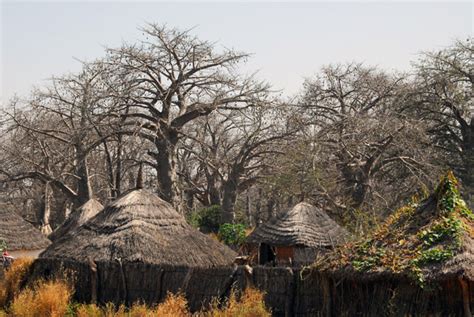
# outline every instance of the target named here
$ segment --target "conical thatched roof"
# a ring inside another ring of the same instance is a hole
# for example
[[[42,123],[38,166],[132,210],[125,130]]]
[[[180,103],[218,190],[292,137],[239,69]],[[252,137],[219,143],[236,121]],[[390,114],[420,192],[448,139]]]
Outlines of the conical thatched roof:
[[[425,199],[420,202],[413,202],[395,212],[377,231],[358,241],[346,244],[328,258],[322,260],[315,266],[325,269],[343,271],[348,274],[359,272],[368,277],[381,274],[405,274],[421,282],[427,279],[443,279],[455,277],[463,277],[474,281],[474,215],[459,194],[457,186],[457,182],[452,173],[448,173],[442,180],[435,191]]]
[[[46,248],[51,242],[38,230],[34,226],[27,222],[19,215],[0,206],[0,242],[2,241],[6,242],[9,251],[24,250],[38,250]]]
[[[264,243],[272,245],[291,246],[320,247],[326,247],[333,246],[342,241],[347,234],[347,232],[328,216],[325,212],[318,208],[307,203],[302,202],[285,212],[263,224],[253,231],[247,239],[247,243]]]
[[[181,266],[202,267],[229,265],[234,261],[236,253],[224,245],[201,233],[187,224],[183,216],[178,213],[172,206],[155,195],[143,189],[139,189],[130,192],[104,208],[102,211],[75,231],[59,239],[41,254],[41,258],[61,258],[84,262],[90,258],[96,261],[114,261],[118,258],[122,261]]]
[[[49,236],[50,241],[54,241],[60,237],[64,236],[67,233],[79,227],[94,216],[104,208],[101,203],[94,199],[90,199],[90,200],[72,212],[62,225],[60,226],[53,232]]]

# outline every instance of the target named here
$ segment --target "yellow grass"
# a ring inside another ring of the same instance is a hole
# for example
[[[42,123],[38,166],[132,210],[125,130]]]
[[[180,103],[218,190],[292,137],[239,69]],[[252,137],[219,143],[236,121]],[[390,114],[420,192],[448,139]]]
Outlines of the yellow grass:
[[[102,309],[98,306],[94,304],[82,304],[81,306],[80,304],[76,311],[76,316],[79,317],[100,317],[104,316]]]
[[[11,299],[12,300],[20,291],[20,286],[34,259],[26,258],[19,258],[14,261],[9,270],[5,272],[4,279],[0,281],[0,308],[5,307]]]
[[[272,312],[265,306],[264,299],[264,294],[259,290],[252,288],[246,288],[240,298],[240,300],[233,291],[226,306],[222,308],[219,308],[216,302],[212,305],[211,309],[205,312],[198,313],[199,316],[206,317],[270,317]]]
[[[168,293],[165,301],[155,307],[149,307],[144,304],[136,303],[127,310],[124,305],[116,306],[110,302],[103,307],[92,304],[75,304],[71,303],[72,291],[69,283],[59,279],[51,281],[40,281],[16,294],[6,313],[0,309],[0,317],[61,317],[66,316],[75,317],[153,317],[157,316],[162,317],[262,317],[271,316],[270,312],[265,306],[263,299],[264,295],[258,290],[251,288],[245,290],[239,298],[234,291],[225,305],[218,305],[217,301],[207,309],[193,314],[189,311],[187,301],[183,294],[176,294]]]
[[[179,294],[174,294],[168,293],[168,294],[164,302],[159,305],[156,310],[156,316],[163,316],[170,317],[174,316],[179,317],[191,316],[191,315],[188,309],[188,305],[187,301],[184,296],[185,295]]]
[[[63,317],[66,313],[69,307],[72,295],[72,291],[69,285],[64,281],[56,280],[58,281],[40,281],[32,288],[28,288],[20,292],[14,299],[10,307],[11,316],[20,317]]]

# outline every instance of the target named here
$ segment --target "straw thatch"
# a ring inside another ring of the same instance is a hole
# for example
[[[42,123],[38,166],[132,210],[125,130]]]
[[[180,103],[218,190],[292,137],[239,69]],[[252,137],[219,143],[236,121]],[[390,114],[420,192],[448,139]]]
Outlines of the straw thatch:
[[[109,205],[93,218],[72,233],[62,237],[41,254],[41,258],[58,258],[84,262],[91,260],[105,262],[118,260],[122,262],[139,262],[153,264],[198,267],[208,267],[232,264],[237,254],[229,248],[201,233],[187,224],[183,216],[178,213],[172,206],[155,195],[143,189],[139,189],[130,192]]]
[[[435,191],[421,202],[413,202],[398,210],[375,232],[360,240],[344,245],[336,252],[316,263],[316,267],[323,270],[337,271],[347,277],[357,275],[359,279],[373,279],[382,276],[407,276],[421,283],[438,280],[456,280],[460,278],[470,281],[474,281],[474,215],[459,194],[457,186],[457,182],[452,173],[448,173],[442,180]]]
[[[9,251],[24,250],[38,250],[46,248],[51,242],[38,230],[32,225],[23,219],[22,217],[15,213],[4,208],[0,208],[0,241],[5,241]]]
[[[285,212],[263,224],[253,231],[247,239],[247,243],[252,244],[257,244],[264,243],[269,245],[284,246],[297,246],[315,248],[321,247],[324,248],[331,247],[341,242],[347,236],[347,232],[328,216],[325,212],[318,208],[307,203],[302,202]]]
[[[94,199],[90,199],[90,200],[72,212],[66,220],[47,237],[52,241],[56,241],[55,240],[76,229],[93,217],[104,208],[101,203]]]

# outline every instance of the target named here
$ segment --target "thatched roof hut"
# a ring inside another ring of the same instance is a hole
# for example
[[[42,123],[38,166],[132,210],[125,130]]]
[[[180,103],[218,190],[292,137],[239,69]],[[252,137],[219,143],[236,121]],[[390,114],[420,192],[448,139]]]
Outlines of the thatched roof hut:
[[[435,191],[420,202],[413,202],[399,209],[377,230],[363,239],[343,245],[339,251],[331,256],[331,262],[320,263],[319,267],[335,269],[343,268],[346,272],[363,273],[363,275],[391,273],[404,273],[416,276],[421,280],[431,279],[445,279],[461,277],[474,281],[474,215],[458,192],[457,181],[450,172],[440,183]]]
[[[122,262],[135,262],[151,264],[196,267],[208,267],[228,265],[234,261],[236,253],[224,245],[201,233],[187,224],[183,216],[178,213],[170,204],[164,201],[154,194],[142,189],[138,189],[130,192],[104,208],[103,210],[71,234],[61,237],[41,254],[41,258],[59,258],[82,262],[91,260],[103,262],[120,260]]]
[[[3,208],[0,208],[0,240],[5,242],[9,251],[15,251],[20,254],[24,252],[27,253],[30,251],[34,252],[45,248],[52,243],[37,229],[31,224],[26,221],[20,216],[13,212]]]
[[[103,205],[95,199],[91,199],[72,212],[66,220],[47,237],[52,241],[54,241],[60,237],[64,236],[67,233],[72,231],[76,229],[93,217],[99,212],[103,209]]]
[[[373,290],[380,289],[375,286],[392,281],[400,286],[407,280],[422,287],[426,284],[433,284],[432,289],[442,290],[443,295],[451,302],[462,302],[465,315],[471,316],[474,295],[472,291],[474,284],[474,214],[467,206],[458,191],[457,179],[449,172],[442,180],[434,192],[420,202],[415,201],[397,210],[379,229],[358,241],[348,243],[338,248],[336,252],[320,259],[315,263],[315,271],[332,278],[349,280],[353,290],[365,285]],[[417,308],[421,315],[421,302]],[[380,294],[369,295],[374,298]]]
[[[347,235],[346,230],[340,226],[333,220],[322,210],[305,202],[301,202],[292,208],[271,219],[254,230],[247,239],[247,244],[260,246],[259,255],[259,263],[262,264],[272,259],[262,259],[270,252],[274,252],[277,260],[279,252],[281,256],[279,259],[284,261],[290,258],[292,262],[313,262],[317,250],[329,249],[340,243]],[[265,250],[261,247],[268,249],[267,246],[273,247],[274,250]]]

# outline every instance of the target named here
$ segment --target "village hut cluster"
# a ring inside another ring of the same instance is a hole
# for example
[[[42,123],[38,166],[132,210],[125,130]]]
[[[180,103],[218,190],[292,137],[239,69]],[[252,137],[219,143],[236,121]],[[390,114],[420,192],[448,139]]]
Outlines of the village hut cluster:
[[[233,287],[238,289],[251,285],[266,291],[266,301],[275,316],[348,315],[380,316],[387,312],[397,315],[471,315],[474,295],[473,214],[459,195],[455,178],[449,173],[432,194],[420,202],[414,202],[398,210],[379,228],[362,239],[351,241],[349,233],[328,216],[322,209],[302,201],[256,228],[249,236],[244,249],[252,268],[235,265],[238,254],[228,247],[195,229],[169,204],[137,183],[137,188],[126,193],[103,208],[97,201],[90,201],[74,212],[51,236],[52,244],[30,225],[11,212],[2,211],[1,227],[0,238],[14,238],[6,241],[20,250],[47,248],[34,263],[30,279],[50,277],[62,271],[73,271],[76,289],[75,296],[78,301],[106,303],[110,302],[130,304],[139,301],[154,304],[163,300],[168,292],[184,292],[192,309],[199,309],[213,298],[225,299]]]

